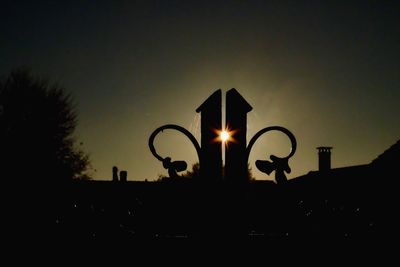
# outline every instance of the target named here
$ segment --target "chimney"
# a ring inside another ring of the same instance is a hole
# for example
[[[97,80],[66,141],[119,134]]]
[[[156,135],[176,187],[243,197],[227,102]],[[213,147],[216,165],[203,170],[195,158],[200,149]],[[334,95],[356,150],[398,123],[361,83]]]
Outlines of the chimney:
[[[115,166],[113,166],[112,171],[112,181],[118,181],[118,168]]]
[[[332,147],[317,147],[318,152],[319,164],[319,170],[320,172],[329,171],[331,168],[331,151]]]
[[[122,170],[121,172],[120,170],[120,182],[127,182],[127,171]]]

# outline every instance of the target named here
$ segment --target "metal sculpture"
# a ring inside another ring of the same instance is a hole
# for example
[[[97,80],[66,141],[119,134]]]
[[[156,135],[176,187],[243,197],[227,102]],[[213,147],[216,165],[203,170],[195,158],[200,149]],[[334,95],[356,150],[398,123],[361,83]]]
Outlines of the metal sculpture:
[[[154,145],[154,140],[157,135],[161,132],[167,129],[173,129],[178,131],[182,133],[187,136],[194,146],[196,150],[198,157],[200,158],[201,149],[197,141],[193,135],[189,131],[182,127],[177,125],[172,124],[168,124],[160,127],[155,130],[151,135],[148,142],[150,150],[157,159],[162,162],[164,168],[168,170],[168,173],[171,178],[175,178],[178,177],[177,171],[178,173],[187,169],[187,163],[184,161],[171,161],[171,157],[167,157],[163,158],[156,152]]]
[[[283,133],[290,139],[291,145],[291,152],[285,157],[278,157],[274,155],[270,155],[270,160],[258,160],[254,163],[260,171],[269,175],[275,170],[275,180],[279,185],[287,181],[285,173],[290,173],[289,160],[294,154],[296,150],[297,144],[295,137],[288,129],[280,126],[273,126],[267,127],[261,130],[254,135],[246,147],[247,117],[247,113],[253,109],[242,96],[233,88],[226,93],[226,124],[224,128],[232,133],[232,142],[225,148],[225,157],[226,161],[224,178],[222,174],[222,144],[218,141],[218,133],[222,132],[221,91],[220,89],[215,92],[195,111],[201,113],[201,147],[190,132],[181,126],[170,124],[159,127],[152,133],[149,139],[149,148],[153,155],[161,162],[171,178],[178,177],[178,173],[187,169],[187,163],[184,161],[174,161],[169,157],[163,157],[158,154],[154,146],[154,139],[161,132],[166,129],[174,129],[184,134],[191,141],[195,148],[200,162],[200,177],[204,180],[209,180],[246,181],[249,156],[252,148],[259,137],[268,132],[273,131],[278,131]]]
[[[282,158],[274,155],[270,156],[271,161],[265,160],[258,160],[255,162],[257,169],[269,175],[275,170],[275,179],[278,184],[281,184],[287,181],[287,176],[286,178],[285,172],[290,173],[291,169],[288,163],[289,158],[293,156],[296,152],[297,144],[295,137],[289,130],[283,127],[279,126],[270,126],[272,127],[267,127],[263,129],[256,133],[250,141],[247,147],[246,152],[246,162],[248,161],[251,150],[253,146],[259,137],[264,134],[271,131],[278,131],[282,132],[287,135],[291,142],[291,150],[288,156]]]

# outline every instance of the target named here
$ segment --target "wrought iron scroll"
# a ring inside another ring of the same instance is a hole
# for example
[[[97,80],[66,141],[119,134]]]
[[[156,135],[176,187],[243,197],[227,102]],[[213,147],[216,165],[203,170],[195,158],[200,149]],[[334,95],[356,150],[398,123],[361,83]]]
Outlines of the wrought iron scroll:
[[[279,126],[266,127],[255,134],[246,147],[247,119],[247,113],[253,109],[248,102],[233,88],[226,93],[226,120],[224,129],[229,130],[232,134],[232,143],[226,146],[225,153],[225,162],[224,177],[222,177],[222,143],[218,145],[216,133],[222,132],[221,93],[221,89],[216,90],[195,112],[201,112],[202,119],[201,122],[201,147],[193,135],[187,130],[180,126],[172,124],[167,124],[156,129],[151,135],[149,139],[149,147],[151,152],[158,160],[162,162],[164,168],[167,169],[170,177],[178,177],[177,173],[187,169],[187,163],[184,161],[172,161],[171,157],[163,157],[158,154],[154,146],[154,138],[161,132],[166,129],[171,129],[176,130],[184,134],[191,141],[195,148],[199,159],[200,167],[200,176],[205,180],[212,180],[216,181],[222,179],[233,181],[243,181],[248,179],[246,175],[249,157],[252,147],[260,136],[270,131],[278,131],[283,133],[290,139],[291,145],[291,151],[286,157],[270,156],[270,160],[256,160],[255,164],[258,170],[269,175],[275,170],[275,180],[279,185],[287,181],[286,173],[290,173],[289,160],[294,154],[297,147],[297,143],[294,135],[286,128]]]
[[[201,149],[196,139],[189,131],[182,127],[178,125],[171,124],[167,124],[162,126],[158,128],[153,132],[149,138],[148,144],[151,152],[158,160],[162,162],[164,168],[168,170],[168,173],[171,178],[175,178],[178,177],[177,171],[178,173],[187,169],[187,163],[184,161],[172,161],[171,157],[163,157],[158,154],[154,146],[154,141],[156,136],[161,132],[167,129],[171,129],[176,130],[184,134],[191,141],[195,148],[197,154],[199,158]]]
[[[257,169],[269,175],[275,170],[275,179],[278,184],[281,184],[287,181],[287,176],[286,178],[285,172],[290,174],[291,170],[288,163],[289,158],[293,156],[296,152],[297,144],[295,137],[289,130],[283,127],[279,126],[271,126],[263,129],[256,133],[250,141],[246,149],[246,160],[248,163],[249,156],[252,148],[255,143],[260,136],[268,132],[273,131],[278,131],[283,133],[287,135],[291,142],[291,150],[289,154],[285,157],[278,157],[274,155],[270,156],[271,161],[267,160],[258,160],[255,162]]]

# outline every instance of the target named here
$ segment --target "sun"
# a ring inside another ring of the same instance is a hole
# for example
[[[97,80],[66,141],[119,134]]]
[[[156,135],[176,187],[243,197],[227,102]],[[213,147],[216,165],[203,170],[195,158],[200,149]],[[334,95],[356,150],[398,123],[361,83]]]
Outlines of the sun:
[[[215,134],[216,134],[214,139],[212,141],[213,143],[218,142],[220,142],[226,145],[231,142],[236,143],[237,143],[235,139],[234,140],[234,135],[236,132],[236,130],[231,130],[228,128],[223,129],[219,130],[215,129],[213,130]]]
[[[224,130],[220,132],[220,138],[222,142],[227,142],[230,138],[231,137],[229,132],[225,130]]]

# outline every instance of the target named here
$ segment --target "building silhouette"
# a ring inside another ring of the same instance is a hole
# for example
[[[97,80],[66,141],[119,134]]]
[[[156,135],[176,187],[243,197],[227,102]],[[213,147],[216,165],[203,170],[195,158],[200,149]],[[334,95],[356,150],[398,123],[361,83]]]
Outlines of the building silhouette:
[[[54,217],[53,232],[48,235],[76,241],[134,242],[146,240],[178,238],[211,240],[216,239],[229,241],[233,238],[271,241],[279,239],[309,240],[329,242],[348,239],[366,244],[375,245],[388,238],[397,227],[394,223],[396,196],[394,191],[400,157],[400,140],[367,164],[338,168],[332,167],[330,162],[331,148],[318,149],[319,169],[289,180],[282,187],[271,181],[254,181],[236,186],[231,183],[198,183],[189,179],[167,179],[160,182],[128,181],[121,183],[114,183],[110,181],[73,181],[69,187],[63,187],[64,195],[69,196],[58,207],[49,209],[49,214]],[[121,171],[120,180],[127,180],[125,174]]]
[[[332,179],[339,180],[347,178],[345,183],[359,182],[362,184],[373,180],[378,182],[382,176],[393,175],[395,172],[395,168],[400,162],[400,139],[376,158],[369,163],[365,164],[335,168],[331,168],[331,151],[332,147],[317,147],[318,153],[318,161],[319,171],[311,171],[307,174],[292,179],[295,180],[300,180],[321,178],[322,179]]]

